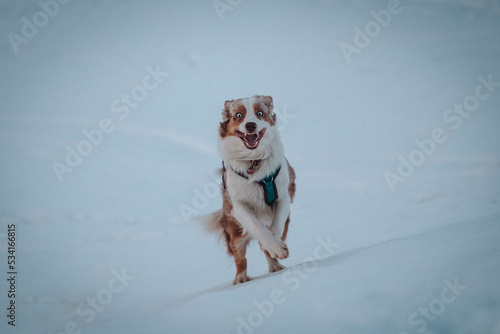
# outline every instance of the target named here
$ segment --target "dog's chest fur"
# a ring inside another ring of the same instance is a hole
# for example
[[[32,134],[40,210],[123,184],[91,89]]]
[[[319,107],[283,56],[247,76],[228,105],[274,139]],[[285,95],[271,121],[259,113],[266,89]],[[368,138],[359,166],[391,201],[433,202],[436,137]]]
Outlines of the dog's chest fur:
[[[230,169],[224,172],[226,187],[228,198],[231,202],[238,202],[245,205],[251,209],[259,220],[268,228],[272,225],[275,212],[274,206],[267,205],[264,198],[264,192],[261,185],[254,180],[244,178],[232,170]],[[286,177],[286,171],[280,171],[280,174],[277,176],[275,181],[277,193],[277,200],[279,200],[281,194],[287,190]]]

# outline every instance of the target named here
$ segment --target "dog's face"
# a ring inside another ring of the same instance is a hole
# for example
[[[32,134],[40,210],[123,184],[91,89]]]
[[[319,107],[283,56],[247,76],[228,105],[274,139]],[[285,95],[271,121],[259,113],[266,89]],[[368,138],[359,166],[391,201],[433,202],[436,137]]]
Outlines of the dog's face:
[[[257,95],[249,98],[243,98],[235,100],[226,101],[222,112],[223,120],[220,124],[219,134],[222,140],[232,137],[238,138],[239,144],[248,150],[256,150],[265,136],[272,136],[270,128],[275,126],[276,120],[276,116],[273,112],[273,102],[272,97]]]

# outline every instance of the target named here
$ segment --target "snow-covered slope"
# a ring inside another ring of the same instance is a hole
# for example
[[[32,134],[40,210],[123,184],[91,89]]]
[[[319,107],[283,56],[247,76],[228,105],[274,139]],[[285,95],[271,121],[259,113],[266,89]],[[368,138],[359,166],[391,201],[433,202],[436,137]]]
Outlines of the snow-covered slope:
[[[192,246],[196,251],[178,251],[187,241],[181,237],[166,241],[167,237],[132,237],[114,240],[111,234],[99,230],[102,240],[89,241],[84,223],[72,222],[80,238],[72,246],[66,243],[58,245],[48,235],[38,235],[53,245],[37,252],[25,252],[23,268],[44,277],[44,282],[34,281],[25,290],[19,306],[22,316],[19,327],[34,332],[63,332],[66,325],[87,333],[245,333],[300,332],[329,333],[434,333],[498,333],[500,329],[499,314],[498,256],[500,251],[500,214],[493,214],[482,218],[449,224],[420,233],[396,238],[370,245],[347,249],[333,241],[336,237],[329,235],[318,236],[308,248],[294,253],[286,270],[270,275],[265,273],[264,256],[250,256],[250,267],[255,279],[247,284],[231,286],[232,268],[211,249],[215,247],[204,240],[201,244]],[[63,226],[44,229],[60,236],[67,235]],[[119,231],[127,230],[125,226],[118,224]],[[289,243],[293,250],[298,242],[294,241]]]
[[[499,239],[500,207],[500,43],[500,8],[496,1],[228,1],[138,1],[42,2],[6,0],[0,3],[0,169],[0,271],[7,276],[7,225],[16,224],[17,315],[15,328],[7,324],[7,279],[0,282],[1,331],[15,333],[184,333],[201,332],[240,333],[302,332],[329,333],[500,333]],[[258,279],[238,287],[228,286],[234,275],[233,264],[219,244],[190,219],[193,215],[208,213],[221,207],[216,139],[223,100],[266,93],[273,96],[287,157],[297,171],[297,193],[288,240],[290,255],[285,272],[266,276],[266,260],[254,243],[248,251],[249,273]]]
[[[425,232],[343,252],[335,250],[336,245],[329,242],[330,236],[320,237],[316,246],[310,250],[310,255],[302,259],[303,263],[293,266],[282,272],[259,277],[247,284],[239,286],[220,285],[162,303],[156,297],[152,304],[136,303],[130,299],[128,312],[111,312],[102,320],[88,327],[88,331],[94,333],[120,333],[125,328],[138,333],[144,328],[153,333],[190,333],[203,332],[226,333],[272,333],[276,332],[293,333],[309,332],[320,333],[409,333],[426,331],[430,333],[498,333],[500,329],[499,314],[498,257],[500,250],[500,215],[496,214],[480,219],[451,224]]]

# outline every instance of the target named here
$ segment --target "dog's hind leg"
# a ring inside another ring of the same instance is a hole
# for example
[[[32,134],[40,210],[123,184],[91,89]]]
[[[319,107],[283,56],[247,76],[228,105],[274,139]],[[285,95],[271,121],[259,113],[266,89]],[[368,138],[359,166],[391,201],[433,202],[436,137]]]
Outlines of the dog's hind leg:
[[[235,238],[230,240],[230,245],[232,253],[233,254],[236,267],[237,270],[235,278],[233,281],[234,285],[246,282],[252,279],[247,275],[247,268],[246,249],[250,239],[246,236]]]

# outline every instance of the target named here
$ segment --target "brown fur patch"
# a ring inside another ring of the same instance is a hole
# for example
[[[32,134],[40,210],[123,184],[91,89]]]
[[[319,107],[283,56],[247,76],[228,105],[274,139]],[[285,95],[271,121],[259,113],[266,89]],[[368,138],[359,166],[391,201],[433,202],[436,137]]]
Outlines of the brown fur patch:
[[[228,254],[234,257],[234,259],[237,271],[236,276],[247,269],[246,248],[249,241],[241,241],[247,235],[243,233],[243,229],[241,225],[232,215],[233,204],[225,187],[226,181],[226,171],[224,167],[222,171],[223,175],[222,193],[223,195],[223,208],[220,223],[224,233]]]
[[[222,217],[220,221],[220,224],[224,231],[225,239],[229,255],[235,256],[232,245],[235,240],[240,239],[243,235],[243,229],[239,222],[233,217],[231,213],[233,208],[232,202],[228,193],[224,186],[226,183],[226,173],[225,169],[222,170],[223,176],[222,192],[223,198],[223,204]]]
[[[222,138],[224,138],[228,136],[235,135],[235,132],[238,128],[245,118],[247,111],[245,107],[238,100],[234,101],[225,101],[225,107],[222,113],[223,117],[223,122],[220,123],[219,133]],[[239,118],[237,117],[238,113],[239,114],[243,115]]]
[[[281,238],[283,242],[284,241],[285,241],[287,236],[289,224],[290,222],[290,216],[288,216],[286,221],[285,224],[283,233]]]
[[[219,132],[220,137],[224,138],[226,136],[227,132],[227,128],[229,121],[228,119],[227,121],[223,122],[220,123]]]
[[[253,110],[256,116],[260,119],[265,121],[271,125],[272,126],[276,125],[275,124],[275,120],[276,116],[272,113],[272,108],[270,111],[268,106],[267,106],[262,102],[255,102],[253,106]],[[257,115],[259,111],[262,111],[263,115],[259,116]]]
[[[295,181],[296,175],[294,170],[287,160],[288,167],[289,173],[289,184],[288,189],[290,198],[292,204],[295,194],[296,190],[296,186]]]

